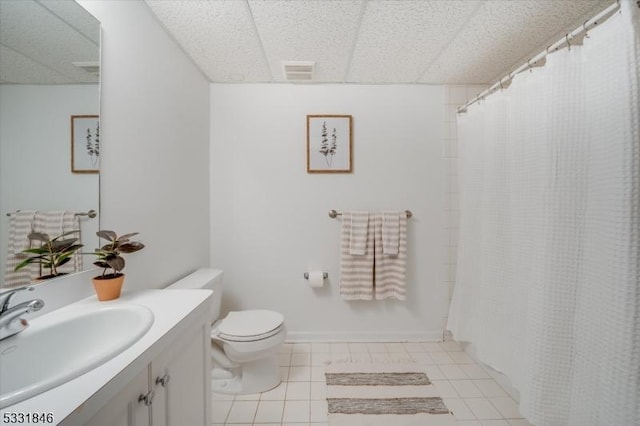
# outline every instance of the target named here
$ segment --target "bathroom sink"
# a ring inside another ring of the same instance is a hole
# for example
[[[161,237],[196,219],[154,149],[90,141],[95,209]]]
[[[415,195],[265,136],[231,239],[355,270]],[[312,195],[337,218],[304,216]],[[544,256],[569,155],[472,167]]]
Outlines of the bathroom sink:
[[[104,307],[86,306],[55,311],[31,321],[31,326],[21,333],[0,341],[0,408],[19,402],[69,381],[99,366],[121,353],[142,337],[149,329],[154,321],[153,313],[144,306],[130,304]]]

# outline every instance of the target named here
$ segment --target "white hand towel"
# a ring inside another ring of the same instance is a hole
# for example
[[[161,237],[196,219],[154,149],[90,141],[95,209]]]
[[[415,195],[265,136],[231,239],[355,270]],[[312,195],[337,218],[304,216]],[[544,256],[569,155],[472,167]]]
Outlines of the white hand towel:
[[[393,256],[398,255],[399,250],[400,232],[400,218],[402,214],[406,217],[406,212],[390,211],[386,211],[382,213],[382,236],[383,254]]]
[[[349,215],[351,223],[349,245],[349,255],[365,255],[366,253],[367,240],[369,231],[369,213],[365,211],[354,211]],[[348,220],[348,218],[343,216],[343,221]]]

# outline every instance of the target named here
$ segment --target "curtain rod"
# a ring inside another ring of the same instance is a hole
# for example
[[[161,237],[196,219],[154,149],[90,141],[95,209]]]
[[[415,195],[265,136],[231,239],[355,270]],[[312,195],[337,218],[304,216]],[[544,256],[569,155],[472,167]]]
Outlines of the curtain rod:
[[[498,90],[507,88],[516,74],[531,68],[543,66],[546,62],[546,55],[552,51],[556,51],[565,46],[577,45],[581,45],[584,38],[589,30],[606,20],[620,9],[620,0],[618,0],[592,18],[586,21],[579,27],[568,33],[561,39],[549,46],[543,51],[533,57],[510,73],[501,78],[487,89],[480,93],[470,101],[458,108],[458,113],[465,113],[469,106],[481,100]]]

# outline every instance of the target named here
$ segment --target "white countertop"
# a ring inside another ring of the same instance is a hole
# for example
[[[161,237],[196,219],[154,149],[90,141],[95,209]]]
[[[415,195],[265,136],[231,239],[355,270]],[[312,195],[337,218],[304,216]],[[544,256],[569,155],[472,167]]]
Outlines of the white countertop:
[[[120,354],[96,368],[74,379],[45,392],[0,410],[0,425],[17,424],[58,424],[66,419],[65,424],[81,424],[122,389],[135,374],[139,373],[154,358],[168,346],[175,335],[186,327],[193,327],[208,320],[211,308],[209,298],[213,292],[209,290],[148,290],[132,292],[124,292],[119,299],[106,302],[98,302],[94,295],[67,306],[63,307],[59,311],[95,305],[96,307],[113,306],[120,304],[135,304],[145,306],[153,312],[154,320],[150,329],[136,342]],[[9,422],[4,415],[9,413],[53,413],[53,423],[39,422]],[[48,315],[54,315],[56,311],[31,320],[33,327],[40,321],[46,321]],[[92,397],[91,403],[85,403]]]

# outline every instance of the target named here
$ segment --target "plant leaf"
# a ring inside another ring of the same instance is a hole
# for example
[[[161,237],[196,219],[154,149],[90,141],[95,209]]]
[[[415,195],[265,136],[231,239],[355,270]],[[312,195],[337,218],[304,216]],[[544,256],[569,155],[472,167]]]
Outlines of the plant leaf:
[[[47,241],[49,240],[49,236],[45,233],[39,232],[33,232],[29,234],[28,235],[28,239],[32,240],[43,241]]]
[[[98,260],[92,263],[95,264],[93,265],[103,268],[110,268],[110,265],[106,262],[102,260]]]
[[[49,253],[47,252],[49,251],[45,248],[29,248],[31,249],[26,249],[22,251],[22,253],[41,254]]]
[[[119,256],[115,257],[106,259],[106,261],[112,269],[113,269],[117,272],[121,271],[125,266],[125,259]]]
[[[139,234],[138,232],[133,232],[135,233],[130,233],[122,235],[123,236],[118,237],[118,240],[123,241],[127,241],[132,237]]]
[[[69,231],[57,236],[51,240],[53,242],[58,240],[69,235],[76,234],[80,232],[77,230],[72,230],[74,231]],[[72,239],[74,240],[74,241],[78,239],[76,238]]]
[[[64,240],[57,240],[59,241],[53,240],[51,243],[52,251],[57,252],[61,252],[69,250],[71,250],[77,240],[78,239],[68,239]],[[82,245],[77,245],[76,249],[82,247]]]
[[[66,257],[62,260],[57,262],[57,266],[61,266],[67,263],[71,260],[71,257]]]
[[[137,242],[130,242],[122,244],[118,248],[118,250],[123,253],[132,253],[140,250],[144,248],[145,247],[143,243]]]
[[[113,241],[117,239],[117,235],[114,231],[106,230],[101,230],[96,233],[98,237],[111,241]]]
[[[30,264],[31,262],[32,264],[32,258],[28,258],[16,265],[16,266],[13,271],[17,271]]]

